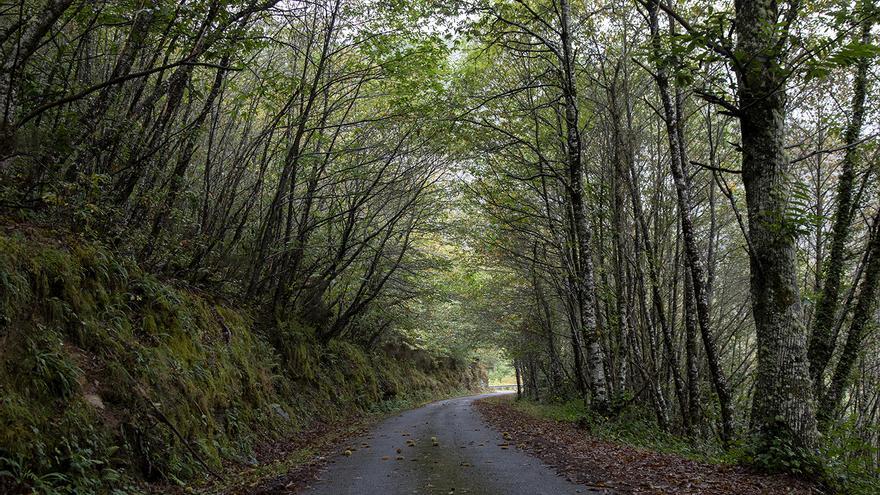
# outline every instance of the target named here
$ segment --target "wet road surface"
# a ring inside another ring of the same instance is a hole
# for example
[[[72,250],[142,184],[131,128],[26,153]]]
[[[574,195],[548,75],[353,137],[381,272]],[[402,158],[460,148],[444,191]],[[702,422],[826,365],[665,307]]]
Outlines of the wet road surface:
[[[352,448],[349,455],[342,453],[319,475],[320,479],[303,493],[310,495],[406,495],[413,494],[436,495],[558,495],[600,493],[567,481],[537,459],[530,456],[503,438],[502,434],[489,427],[471,405],[473,401],[484,396],[473,396],[440,401],[393,417],[379,424],[369,433],[348,443]]]

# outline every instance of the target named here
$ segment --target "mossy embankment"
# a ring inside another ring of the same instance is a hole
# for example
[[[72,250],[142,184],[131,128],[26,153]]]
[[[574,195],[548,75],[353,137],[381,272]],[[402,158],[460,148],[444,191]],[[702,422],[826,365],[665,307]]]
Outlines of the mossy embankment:
[[[269,331],[256,323],[251,310],[158,279],[100,245],[72,237],[0,232],[0,493],[86,493],[127,492],[140,483],[154,481],[186,482],[205,478],[229,461],[248,462],[256,446],[290,436],[317,420],[338,420],[408,398],[416,400],[479,387],[483,373],[478,367],[446,357],[392,345],[370,351],[346,341],[320,345],[310,329],[293,321],[273,324]]]

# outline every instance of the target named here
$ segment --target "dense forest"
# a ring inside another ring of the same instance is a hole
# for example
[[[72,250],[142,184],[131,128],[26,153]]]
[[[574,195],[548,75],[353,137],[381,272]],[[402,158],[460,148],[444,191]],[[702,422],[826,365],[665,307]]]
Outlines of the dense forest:
[[[481,381],[478,368],[509,360],[524,400],[586,403],[589,423],[636,417],[642,426],[723,451],[731,462],[808,476],[828,490],[875,490],[880,483],[880,337],[877,331],[880,246],[876,25],[880,12],[871,0],[830,1],[576,0],[2,0],[0,9],[0,430],[0,489],[98,491],[109,485],[122,491],[130,479],[183,481],[220,464],[286,416],[320,416],[321,404],[336,401],[336,410],[385,400],[406,389],[451,390]]]

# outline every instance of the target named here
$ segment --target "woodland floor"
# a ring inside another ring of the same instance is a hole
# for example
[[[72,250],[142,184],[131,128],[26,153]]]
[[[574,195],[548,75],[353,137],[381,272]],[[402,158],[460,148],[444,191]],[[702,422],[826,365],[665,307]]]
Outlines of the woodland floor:
[[[654,452],[649,450],[593,438],[575,423],[535,417],[514,407],[511,396],[477,401],[474,405],[490,425],[509,434],[512,443],[536,456],[576,483],[593,487],[607,488],[616,493],[647,494],[728,494],[732,495],[775,494],[809,494],[815,492],[810,484],[787,475],[769,475],[754,472],[744,467],[694,461],[678,455]]]

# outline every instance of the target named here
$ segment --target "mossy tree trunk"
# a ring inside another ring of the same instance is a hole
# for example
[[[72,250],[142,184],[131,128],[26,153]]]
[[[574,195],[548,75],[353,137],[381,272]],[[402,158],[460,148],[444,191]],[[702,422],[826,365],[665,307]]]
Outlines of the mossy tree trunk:
[[[852,380],[853,370],[862,348],[863,341],[873,316],[876,305],[878,282],[880,278],[880,225],[880,211],[875,215],[872,235],[869,244],[869,260],[859,287],[859,294],[843,349],[840,354],[829,387],[819,400],[818,416],[820,427],[825,430],[833,419]]]
[[[864,120],[868,70],[870,65],[868,57],[861,57],[857,63],[857,68],[853,84],[853,93],[850,118],[845,130],[844,137],[846,148],[837,185],[836,204],[832,225],[830,251],[828,255],[824,278],[816,309],[813,329],[809,343],[808,354],[810,365],[810,373],[816,397],[820,397],[824,392],[824,381],[825,371],[835,349],[834,328],[839,309],[841,284],[846,260],[846,246],[853,214],[855,168],[859,157],[858,141]],[[864,44],[870,43],[874,17],[865,10],[873,4],[870,0],[862,1],[860,42]],[[817,241],[817,249],[821,249],[821,244]]]
[[[595,285],[590,244],[591,232],[587,220],[584,200],[583,177],[584,173],[582,160],[578,102],[571,35],[571,7],[568,0],[561,0],[560,5],[561,27],[561,54],[562,86],[566,140],[570,208],[572,212],[574,233],[576,240],[577,257],[575,263],[578,299],[582,329],[586,342],[590,381],[595,406],[600,409],[608,409],[608,394],[604,363],[603,352],[599,342],[595,309]]]
[[[777,2],[773,0],[737,0],[735,24],[738,43],[734,63],[736,68],[742,150],[742,178],[745,188],[749,222],[750,260],[750,291],[758,348],[751,426],[760,446],[792,443],[796,448],[814,448],[818,438],[807,356],[807,336],[796,277],[796,229],[788,215],[790,187],[789,180],[790,164],[785,154],[786,74],[783,65],[783,51],[787,41],[787,23],[781,18]]]

